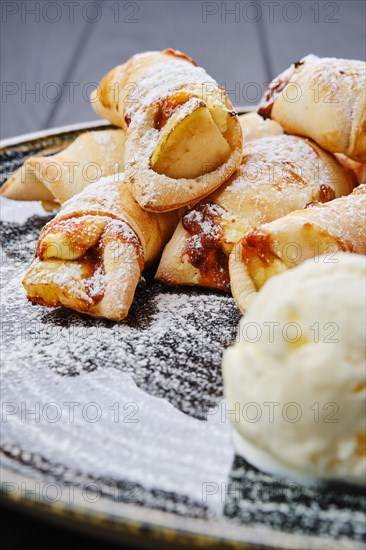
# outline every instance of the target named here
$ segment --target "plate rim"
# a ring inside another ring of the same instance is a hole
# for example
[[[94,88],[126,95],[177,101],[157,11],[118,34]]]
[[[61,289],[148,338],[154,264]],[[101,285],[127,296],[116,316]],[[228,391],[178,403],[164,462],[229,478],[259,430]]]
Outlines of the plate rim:
[[[97,119],[99,120],[87,121],[89,122],[71,124],[43,130],[28,133],[0,140],[0,149],[4,149],[13,146],[21,145],[26,142],[33,141],[49,137],[56,136],[66,133],[75,132],[82,130],[86,130],[90,128],[111,126],[109,121]]]
[[[360,543],[347,538],[336,539],[278,531],[261,525],[251,526],[230,522],[229,518],[217,517],[211,519],[189,518],[168,512],[130,503],[116,502],[112,499],[102,496],[95,503],[87,505],[80,489],[73,484],[73,504],[69,503],[64,497],[56,501],[47,501],[43,495],[48,493],[43,490],[51,484],[68,485],[52,480],[47,481],[15,472],[11,468],[0,465],[0,492],[2,501],[15,505],[37,515],[41,514],[44,519],[58,519],[72,527],[91,526],[105,536],[107,530],[109,537],[118,538],[123,534],[127,534],[137,540],[144,538],[144,544],[148,533],[150,543],[174,544],[180,548],[189,544],[203,548],[239,548],[251,550],[255,548],[287,550],[361,550],[365,547]],[[22,488],[26,483],[40,484],[36,502],[32,498],[22,495]],[[16,491],[9,494],[6,484],[16,484]]]

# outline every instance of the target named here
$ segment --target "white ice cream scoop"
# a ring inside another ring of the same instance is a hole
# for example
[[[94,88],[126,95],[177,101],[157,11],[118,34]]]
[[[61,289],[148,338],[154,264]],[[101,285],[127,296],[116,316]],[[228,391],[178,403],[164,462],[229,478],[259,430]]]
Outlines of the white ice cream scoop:
[[[306,261],[300,266],[270,279],[264,286],[240,323],[237,343],[225,352],[223,362],[224,385],[228,411],[234,411],[227,416],[234,422],[237,450],[256,466],[273,473],[288,475],[302,480],[327,479],[338,479],[360,484],[366,484],[365,344],[366,308],[365,294],[366,284],[365,257],[354,254],[340,253]]]

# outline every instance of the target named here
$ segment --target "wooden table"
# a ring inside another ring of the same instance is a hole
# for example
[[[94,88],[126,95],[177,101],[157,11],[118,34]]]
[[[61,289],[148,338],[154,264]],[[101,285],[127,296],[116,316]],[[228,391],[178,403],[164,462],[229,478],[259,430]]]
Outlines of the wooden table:
[[[325,56],[335,56],[361,59],[365,58],[365,2],[361,0],[299,0],[292,2],[286,0],[226,1],[172,0],[74,0],[53,2],[46,0],[2,0],[1,5],[1,74],[2,78],[1,131],[2,138],[67,124],[90,120],[96,117],[88,101],[90,91],[106,72],[136,52],[171,47],[181,50],[193,57],[213,76],[228,89],[233,102],[238,105],[257,103],[267,82],[292,62],[311,52]]]

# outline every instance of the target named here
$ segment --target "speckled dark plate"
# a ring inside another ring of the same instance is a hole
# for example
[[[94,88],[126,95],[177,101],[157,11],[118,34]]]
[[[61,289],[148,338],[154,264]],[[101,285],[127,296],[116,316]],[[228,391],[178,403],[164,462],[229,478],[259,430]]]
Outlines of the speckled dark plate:
[[[145,546],[172,547],[329,548],[365,548],[365,498],[361,489],[345,485],[317,484],[305,487],[260,472],[234,454],[228,416],[222,398],[221,358],[223,349],[234,341],[240,314],[230,296],[198,289],[171,289],[154,282],[152,272],[146,273],[140,284],[128,319],[119,324],[89,318],[61,308],[50,310],[28,303],[21,285],[22,274],[31,261],[40,229],[49,218],[37,203],[21,203],[2,199],[2,389],[3,413],[1,454],[3,495],[9,502],[109,536],[138,541]],[[82,130],[102,128],[94,123],[10,140],[1,149],[1,184],[29,155],[60,150]]]

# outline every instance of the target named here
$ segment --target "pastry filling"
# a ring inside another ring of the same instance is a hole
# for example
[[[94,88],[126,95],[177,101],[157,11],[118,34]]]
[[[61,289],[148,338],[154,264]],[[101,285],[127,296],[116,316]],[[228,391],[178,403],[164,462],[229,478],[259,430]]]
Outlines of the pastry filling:
[[[84,215],[52,222],[44,229],[38,244],[37,257],[28,271],[23,281],[29,300],[33,303],[51,307],[62,306],[71,307],[79,311],[88,311],[100,302],[104,296],[108,282],[108,274],[105,269],[104,258],[107,247],[114,257],[113,268],[121,271],[121,282],[124,268],[120,261],[120,257],[126,244],[132,244],[136,252],[136,256],[141,271],[143,267],[143,253],[140,241],[135,233],[126,222],[103,216]]]
[[[154,120],[154,126],[160,133],[158,143],[152,155],[150,163],[152,169],[156,172],[174,179],[194,179],[217,169],[229,159],[231,152],[231,147],[227,138],[229,121],[233,114],[217,104],[209,105],[197,97],[189,98],[187,92],[179,92],[172,97],[158,104]]]
[[[219,206],[212,203],[201,203],[183,217],[182,223],[184,228],[190,235],[186,242],[185,252],[188,256],[190,262],[199,272],[199,284],[206,287],[219,289],[229,292],[230,288],[229,272],[228,267],[228,258],[223,249],[223,217],[225,210]]]

